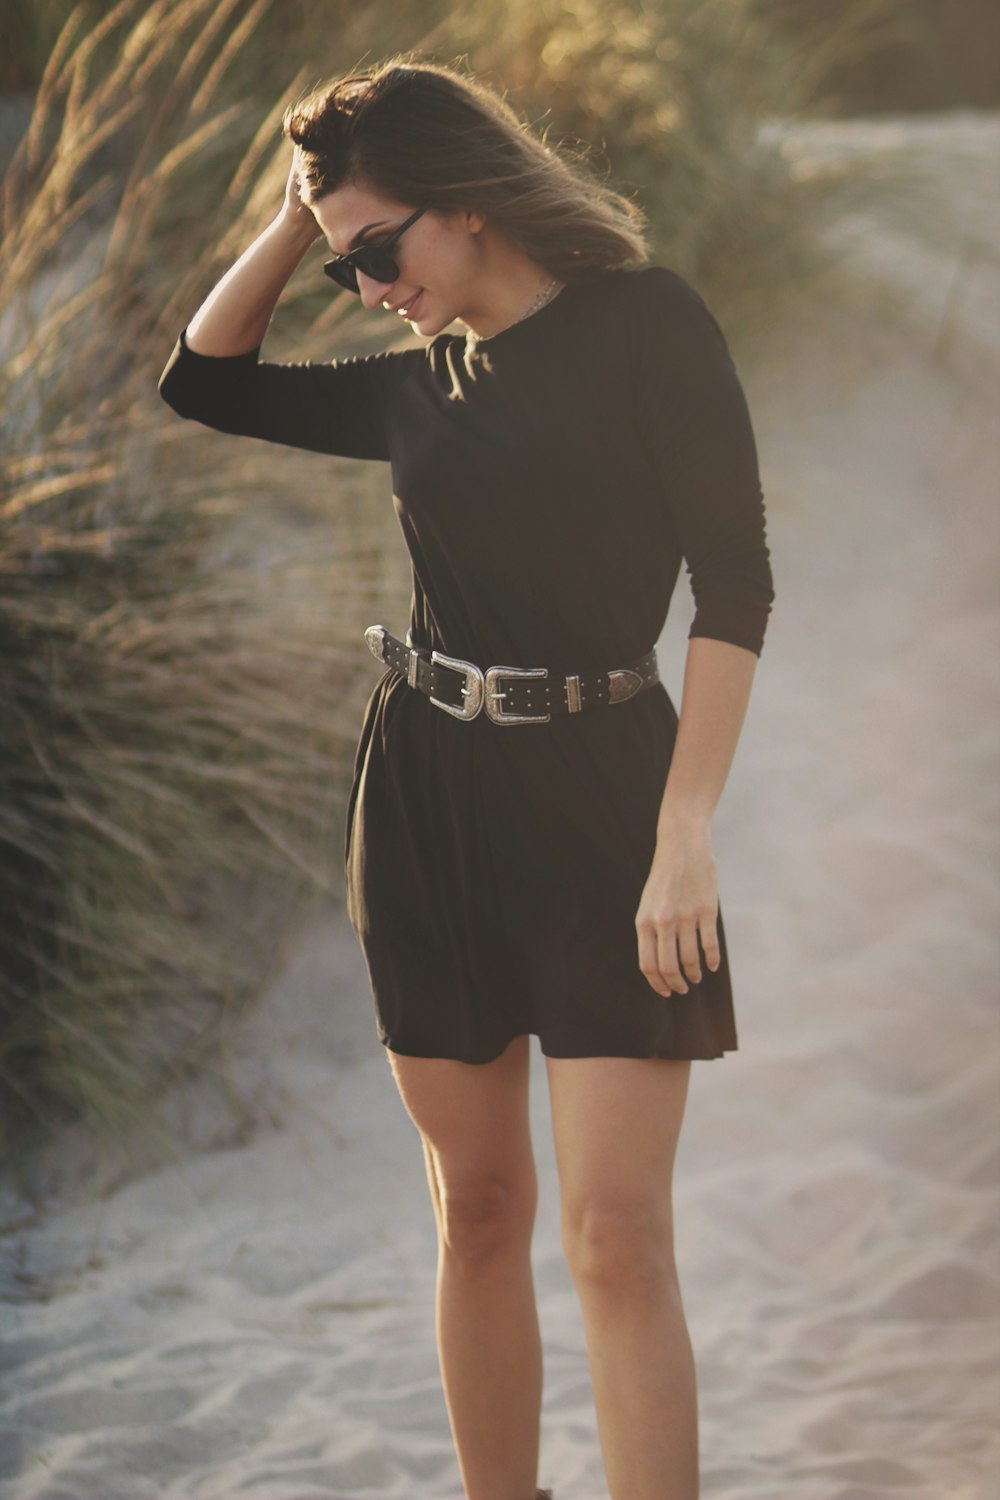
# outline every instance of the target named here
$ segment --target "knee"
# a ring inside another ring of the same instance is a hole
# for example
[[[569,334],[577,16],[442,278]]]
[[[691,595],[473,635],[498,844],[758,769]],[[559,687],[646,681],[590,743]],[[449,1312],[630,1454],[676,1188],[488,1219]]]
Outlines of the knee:
[[[656,1297],[676,1283],[672,1221],[669,1212],[649,1204],[590,1202],[564,1207],[562,1228],[564,1249],[571,1273],[578,1286],[610,1291],[622,1296]]]
[[[439,1226],[443,1249],[453,1264],[461,1269],[474,1271],[500,1256],[529,1246],[535,1211],[535,1196],[529,1185],[516,1185],[495,1177],[489,1177],[442,1184],[439,1197]]]

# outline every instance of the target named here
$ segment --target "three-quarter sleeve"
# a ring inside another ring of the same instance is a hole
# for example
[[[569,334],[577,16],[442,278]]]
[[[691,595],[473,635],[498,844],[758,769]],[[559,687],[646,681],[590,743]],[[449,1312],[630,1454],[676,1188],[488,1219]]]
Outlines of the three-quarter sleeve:
[[[653,468],[655,483],[669,511],[690,578],[696,610],[688,635],[716,638],[745,647],[759,656],[774,595],[756,443],[744,392],[722,330],[700,295],[677,273],[665,267],[647,267],[629,274],[632,322],[638,355],[635,362],[635,399],[644,447]]]
[[[259,360],[260,346],[237,356],[208,356],[190,349],[184,329],[180,335],[157,385],[163,400],[182,417],[193,419],[215,430],[334,455],[388,461],[390,457],[386,428],[387,412],[393,389],[408,361],[423,359],[421,350],[393,351],[326,362],[273,363]]]

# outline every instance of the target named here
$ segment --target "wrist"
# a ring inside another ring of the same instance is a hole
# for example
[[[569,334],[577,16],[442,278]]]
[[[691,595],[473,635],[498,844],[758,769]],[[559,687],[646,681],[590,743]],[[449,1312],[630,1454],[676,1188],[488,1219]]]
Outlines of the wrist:
[[[678,835],[701,836],[708,835],[711,815],[707,810],[689,807],[670,807],[661,810],[657,824],[657,840],[674,840]]]
[[[284,238],[304,252],[316,240],[320,238],[322,231],[310,211],[300,209],[294,213],[284,210],[278,213],[271,227]]]

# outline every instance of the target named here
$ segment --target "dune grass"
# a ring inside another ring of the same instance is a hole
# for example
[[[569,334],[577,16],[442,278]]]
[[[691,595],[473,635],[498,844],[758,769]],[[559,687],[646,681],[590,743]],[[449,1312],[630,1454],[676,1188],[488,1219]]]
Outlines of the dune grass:
[[[0,1109],[15,1173],[56,1129],[78,1119],[127,1154],[134,1132],[158,1129],[154,1100],[167,1083],[210,1058],[228,1019],[271,975],[306,898],[339,891],[339,821],[363,697],[372,680],[365,652],[351,646],[385,589],[379,542],[368,523],[356,465],[339,466],[336,504],[326,509],[324,555],[315,548],[316,506],[298,504],[281,453],[219,442],[172,420],[154,387],[183,313],[197,301],[207,264],[249,238],[261,215],[260,155],[277,144],[255,105],[212,107],[211,80],[226,52],[225,29],[206,35],[222,7],[196,0],[181,6],[120,5],[106,22],[88,29],[71,20],[52,56],[29,131],[5,179],[0,264],[7,295],[0,324],[0,383],[6,437],[0,468],[0,800]],[[233,152],[239,165],[195,234],[179,215],[200,157]],[[306,464],[296,471],[303,494],[314,485]]]
[[[7,296],[0,319],[0,387],[5,423],[0,492],[0,1117],[12,1148],[6,1157],[28,1190],[34,1152],[74,1120],[128,1159],[154,1133],[169,1150],[173,1137],[157,1104],[171,1080],[212,1066],[231,1021],[265,989],[310,898],[340,894],[344,804],[364,699],[375,677],[361,632],[375,618],[404,627],[409,577],[389,498],[388,470],[223,437],[176,420],[156,398],[155,382],[178,331],[207,290],[278,209],[289,157],[278,128],[284,103],[317,79],[381,55],[390,15],[395,45],[450,62],[463,55],[560,141],[594,143],[593,167],[639,195],[652,223],[656,254],[711,296],[735,342],[750,340],[784,285],[816,273],[815,227],[843,172],[799,174],[779,139],[762,140],[759,127],[788,104],[793,62],[744,2],[715,8],[678,0],[652,7],[578,0],[356,9],[295,0],[308,50],[266,0],[122,0],[114,7],[76,8],[53,46],[28,131],[3,181],[0,265]],[[328,357],[371,345],[381,332],[348,297],[335,297],[308,258],[286,291],[268,341],[268,357]]]

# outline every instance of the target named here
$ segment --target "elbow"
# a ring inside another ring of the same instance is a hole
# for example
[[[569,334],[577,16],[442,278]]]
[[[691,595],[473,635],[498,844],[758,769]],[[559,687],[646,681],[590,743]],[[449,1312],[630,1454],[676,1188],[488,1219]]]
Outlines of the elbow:
[[[174,412],[183,417],[192,417],[197,415],[194,409],[193,394],[189,381],[183,379],[180,373],[181,358],[183,351],[178,340],[157,382],[157,390],[160,397]]]
[[[161,383],[158,387],[159,395],[166,405],[178,416],[184,419],[198,421],[205,425],[212,426],[214,424],[209,414],[192,396],[190,392],[178,391]]]
[[[210,400],[207,392],[199,389],[198,385],[183,377],[171,361],[157,383],[158,394],[167,406],[179,417],[196,421],[211,427],[222,425],[215,403]]]
[[[714,575],[710,580],[692,581],[696,610],[688,637],[706,636],[742,646],[760,657],[775,597],[769,569],[766,573]]]
[[[767,625],[766,616],[730,613],[726,616],[698,611],[689,631],[689,639],[703,637],[725,642],[743,648],[757,657],[761,656]]]
[[[157,385],[158,394],[168,407],[181,416],[189,415],[184,408],[184,402],[182,393],[176,391],[169,377],[169,368],[161,375]]]
[[[157,390],[162,400],[180,417],[194,420],[223,432],[240,433],[246,431],[247,416],[253,405],[258,353],[257,348],[237,356],[205,356],[187,347],[186,330],[181,332],[157,384]]]
[[[219,375],[218,364],[210,360],[205,361],[187,346],[186,329],[181,331],[157,383],[157,390],[161,398],[177,415],[211,424],[213,411],[218,402],[219,390]]]

